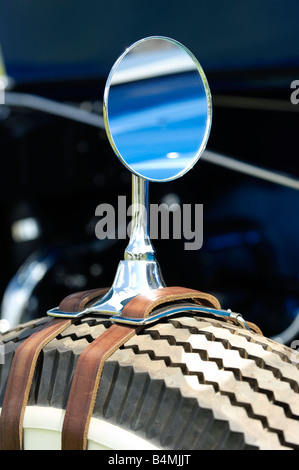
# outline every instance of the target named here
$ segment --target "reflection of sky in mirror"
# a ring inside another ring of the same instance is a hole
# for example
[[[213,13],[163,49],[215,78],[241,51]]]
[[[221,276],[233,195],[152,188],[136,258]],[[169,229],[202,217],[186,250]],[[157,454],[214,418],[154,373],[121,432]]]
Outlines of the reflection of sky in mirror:
[[[200,75],[192,60],[184,50],[178,50],[189,64],[178,62],[171,66],[170,75],[166,75],[154,73],[152,78],[123,82],[124,76],[118,74],[118,68],[114,73],[114,78],[109,90],[108,113],[109,127],[117,150],[129,168],[146,179],[159,180],[175,178],[194,165],[206,133],[208,107],[205,89]],[[119,65],[121,74],[125,71],[132,71],[124,59]],[[132,54],[132,60],[143,54]],[[168,64],[173,63],[173,59],[169,58]],[[190,61],[194,70],[190,71]],[[184,70],[179,73],[180,66]]]

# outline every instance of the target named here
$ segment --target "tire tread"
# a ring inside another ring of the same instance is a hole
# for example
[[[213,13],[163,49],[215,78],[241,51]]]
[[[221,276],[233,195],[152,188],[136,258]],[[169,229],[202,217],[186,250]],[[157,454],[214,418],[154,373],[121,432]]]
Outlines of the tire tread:
[[[167,449],[185,450],[200,449],[299,449],[299,365],[292,362],[292,350],[269,339],[241,329],[225,322],[199,316],[178,316],[166,321],[148,326],[130,340],[106,361],[94,409],[94,416],[133,431]],[[76,363],[83,350],[110,325],[109,321],[96,317],[86,317],[66,330],[44,348],[38,362],[30,393],[29,404],[59,408],[65,408]],[[0,368],[0,399],[2,404],[6,384],[13,355],[18,345],[46,321],[46,317],[20,326],[16,329],[3,334],[0,338],[5,343],[5,362]]]

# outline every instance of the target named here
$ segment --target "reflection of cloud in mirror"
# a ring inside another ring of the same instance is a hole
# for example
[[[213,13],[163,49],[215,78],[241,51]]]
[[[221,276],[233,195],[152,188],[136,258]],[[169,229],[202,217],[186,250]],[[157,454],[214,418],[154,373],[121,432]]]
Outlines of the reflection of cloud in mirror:
[[[143,53],[147,51],[160,51],[164,49],[168,49],[172,48],[172,50],[175,46],[171,39],[165,40],[168,39],[163,37],[163,41],[162,38],[153,37],[149,37],[145,39],[147,40],[142,40],[139,45],[139,47],[135,47],[131,49],[129,53],[130,55]]]
[[[179,157],[181,155],[177,152],[170,152],[166,154],[166,157],[170,159],[175,159]]]
[[[160,158],[158,159],[153,159],[148,161],[138,162],[134,167],[136,171],[151,170],[165,169],[165,160],[164,158]],[[167,168],[170,169],[174,170],[179,170],[180,172],[182,164],[184,166],[189,164],[191,158],[195,157],[193,153],[183,155],[181,153],[179,162],[174,159],[167,163]]]
[[[151,78],[156,76],[167,75],[180,72],[193,71],[195,67],[192,59],[182,50],[176,47],[168,50],[163,49],[157,52],[148,51],[139,53],[129,54],[121,61],[111,80],[111,85],[113,85]]]

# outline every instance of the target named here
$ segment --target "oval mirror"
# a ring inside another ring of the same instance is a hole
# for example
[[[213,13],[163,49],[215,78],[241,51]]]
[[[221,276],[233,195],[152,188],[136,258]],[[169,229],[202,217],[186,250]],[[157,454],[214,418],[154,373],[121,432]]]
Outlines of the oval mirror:
[[[189,50],[173,39],[162,37],[148,37],[137,42],[127,49],[114,65],[108,77],[104,94],[104,116],[106,132],[113,149],[125,166],[136,175],[151,181],[167,181],[175,179],[183,175],[197,162],[206,146],[211,126],[212,108],[210,90],[204,73],[197,60]]]

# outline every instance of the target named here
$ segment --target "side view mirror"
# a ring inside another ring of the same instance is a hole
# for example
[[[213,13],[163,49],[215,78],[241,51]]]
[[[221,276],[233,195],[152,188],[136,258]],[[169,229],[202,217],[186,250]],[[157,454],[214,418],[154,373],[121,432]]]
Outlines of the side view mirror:
[[[123,164],[134,174],[148,181],[165,182],[180,177],[192,168],[200,157],[206,145],[210,131],[212,109],[210,91],[204,72],[194,56],[182,45],[171,39],[159,37],[149,37],[134,44],[117,60],[108,77],[104,94],[104,119],[107,135],[113,149]]]
[[[212,101],[207,79],[198,61],[188,49],[173,39],[162,37],[148,37],[135,43],[122,54],[112,68],[107,80],[104,95],[103,111],[106,132],[112,148],[120,160],[132,173],[132,219],[130,240],[124,254],[124,259],[119,264],[113,284],[106,295],[86,310],[71,315],[80,316],[87,313],[110,315],[118,315],[130,299],[141,293],[165,287],[165,283],[149,236],[148,223],[148,181],[159,182],[171,181],[182,176],[192,168],[201,156],[206,146],[210,132],[212,116]],[[49,310],[48,315],[59,316],[71,316],[56,309]]]

